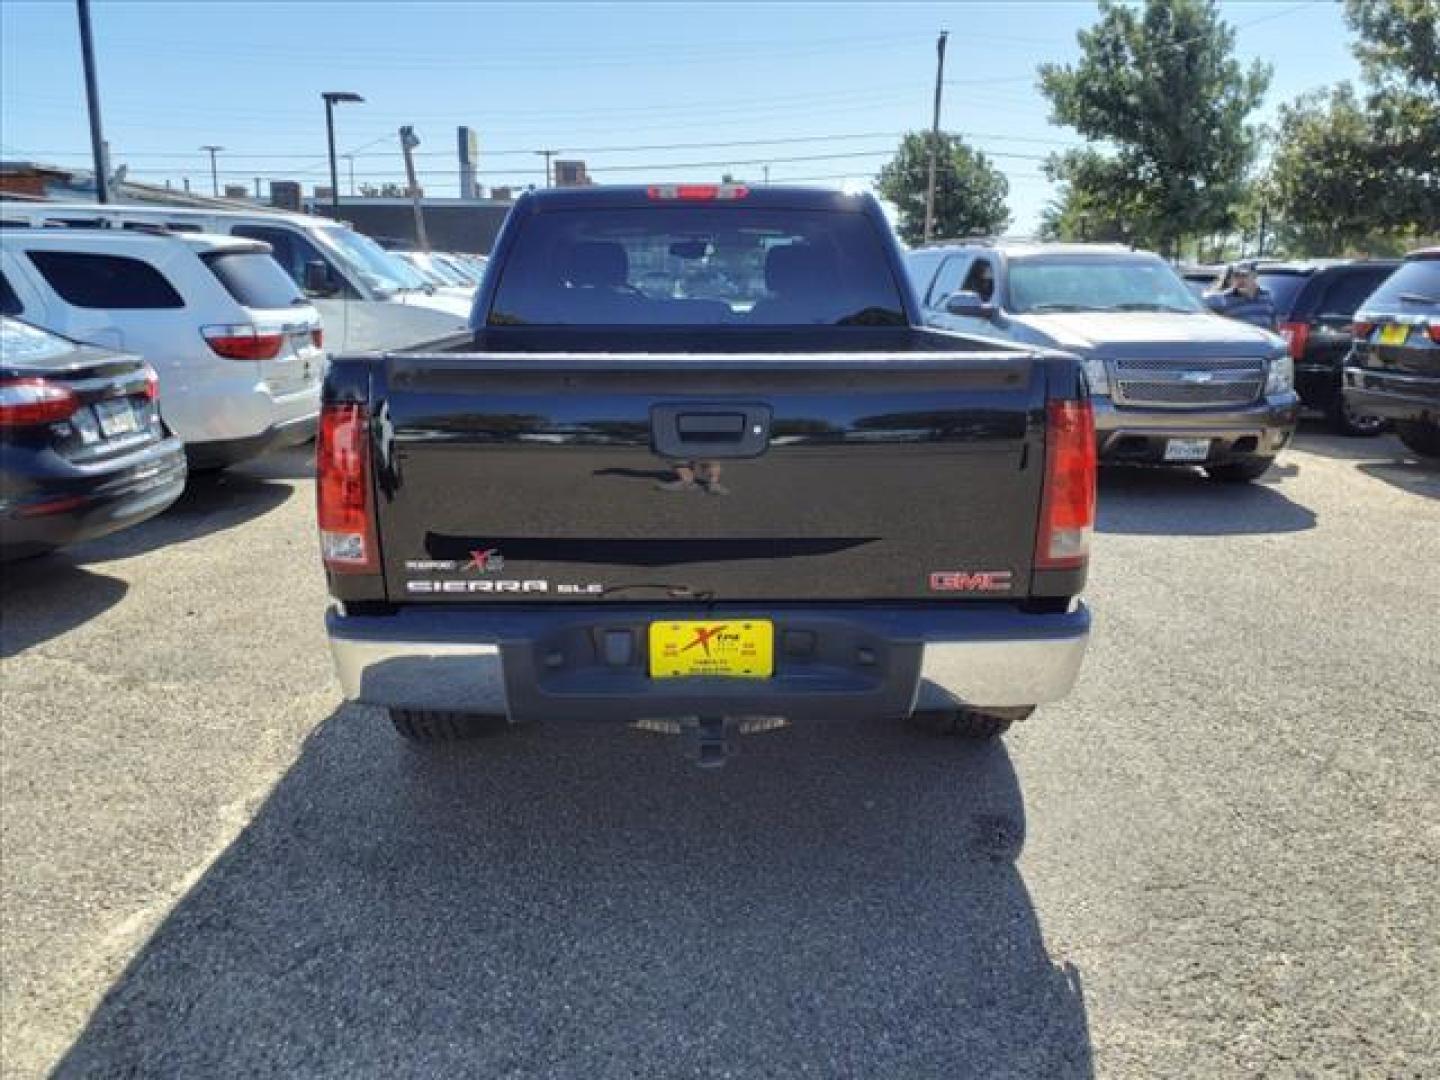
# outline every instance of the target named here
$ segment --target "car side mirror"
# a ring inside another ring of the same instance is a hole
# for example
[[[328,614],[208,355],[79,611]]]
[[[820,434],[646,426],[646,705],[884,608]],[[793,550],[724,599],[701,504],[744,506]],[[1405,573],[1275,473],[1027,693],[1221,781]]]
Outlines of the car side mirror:
[[[307,294],[318,297],[330,297],[339,293],[340,289],[328,264],[320,260],[311,260],[304,265],[304,289]]]
[[[944,301],[944,309],[947,314],[959,317],[990,319],[995,313],[994,305],[982,300],[978,293],[967,290],[962,290],[949,294]]]

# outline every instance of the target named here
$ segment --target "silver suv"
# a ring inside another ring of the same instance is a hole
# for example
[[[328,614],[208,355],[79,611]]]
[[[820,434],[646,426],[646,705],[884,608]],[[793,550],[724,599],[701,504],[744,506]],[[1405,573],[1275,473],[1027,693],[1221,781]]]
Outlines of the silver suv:
[[[938,328],[1062,349],[1080,357],[1093,394],[1101,462],[1203,466],[1212,479],[1241,482],[1259,478],[1293,435],[1298,413],[1292,361],[1279,335],[1213,314],[1199,301],[1169,265],[1156,255],[1116,245],[965,242],[924,247],[905,256],[927,323]]]

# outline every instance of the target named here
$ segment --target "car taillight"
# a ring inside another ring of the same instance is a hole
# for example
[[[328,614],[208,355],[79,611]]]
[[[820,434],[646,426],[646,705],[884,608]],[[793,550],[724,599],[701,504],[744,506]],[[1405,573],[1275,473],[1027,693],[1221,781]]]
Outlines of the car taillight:
[[[1440,322],[1431,322],[1427,328],[1427,333],[1431,341],[1436,344],[1440,344]]]
[[[653,200],[732,200],[746,198],[750,189],[744,185],[718,184],[674,184],[672,185],[653,185],[648,188],[648,197]]]
[[[159,393],[159,383],[158,376],[153,368],[147,365],[144,370],[145,385],[144,396],[147,400],[154,401],[158,399]]]
[[[312,344],[318,348],[323,347],[323,328],[317,326],[311,330],[310,336]]]
[[[211,349],[218,355],[227,359],[251,361],[268,360],[278,355],[284,340],[284,334],[279,332],[261,332],[251,325],[213,325],[202,327],[202,332]]]
[[[0,427],[16,427],[47,424],[68,419],[79,408],[79,400],[68,387],[40,378],[20,378],[0,381]]]
[[[1097,458],[1093,409],[1089,400],[1050,402],[1047,411],[1047,430],[1044,484],[1034,564],[1037,569],[1066,569],[1082,567],[1087,563],[1095,518]]]
[[[1289,322],[1280,325],[1279,334],[1286,340],[1291,358],[1297,360],[1302,359],[1307,344],[1310,327],[1308,323],[1300,322]]]
[[[369,455],[368,418],[362,405],[354,403],[326,404],[322,409],[316,444],[317,464],[317,514],[323,561],[333,571],[349,573],[375,573],[378,567],[378,555],[375,536],[369,478]]]
[[[1363,341],[1368,339],[1375,327],[1374,322],[1362,321],[1352,322],[1351,329],[1352,336],[1356,339]]]

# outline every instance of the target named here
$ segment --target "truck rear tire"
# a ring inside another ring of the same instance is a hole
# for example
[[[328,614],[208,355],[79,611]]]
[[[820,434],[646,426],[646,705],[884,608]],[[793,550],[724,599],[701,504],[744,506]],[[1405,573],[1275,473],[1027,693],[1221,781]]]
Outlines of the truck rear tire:
[[[1251,458],[1232,463],[1206,466],[1205,471],[1211,479],[1229,483],[1242,483],[1254,481],[1262,476],[1274,462],[1274,457],[1263,457],[1259,458]]]
[[[1415,453],[1424,457],[1440,458],[1440,425],[1430,423],[1411,421],[1396,421],[1395,426],[1396,433],[1403,444]]]
[[[445,711],[401,709],[388,709],[392,724],[399,735],[410,741],[418,743],[440,743],[462,741],[498,732],[508,725],[506,716],[491,714],[475,714]]]
[[[1035,710],[1035,706],[964,708],[949,710],[923,710],[913,713],[909,719],[912,725],[931,734],[979,740],[987,740],[1000,737],[1017,721],[1028,718]]]

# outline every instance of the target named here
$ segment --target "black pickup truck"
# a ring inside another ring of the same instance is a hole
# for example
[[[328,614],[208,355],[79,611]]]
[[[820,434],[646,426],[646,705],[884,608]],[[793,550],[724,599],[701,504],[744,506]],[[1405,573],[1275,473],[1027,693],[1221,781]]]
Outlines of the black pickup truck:
[[[319,529],[331,596],[327,630],[346,697],[386,707],[402,736],[425,741],[464,737],[496,722],[555,717],[648,722],[697,733],[702,760],[723,759],[726,734],[746,719],[920,716],[961,734],[988,737],[1072,688],[1087,642],[1090,614],[1080,601],[1094,516],[1095,438],[1086,388],[1073,357],[923,328],[891,230],[873,198],[804,189],[673,185],[548,191],[522,196],[509,214],[476,301],[470,335],[413,350],[335,360],[325,382],[318,452]]]

